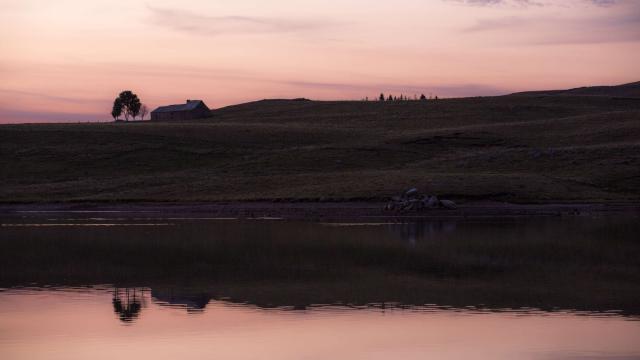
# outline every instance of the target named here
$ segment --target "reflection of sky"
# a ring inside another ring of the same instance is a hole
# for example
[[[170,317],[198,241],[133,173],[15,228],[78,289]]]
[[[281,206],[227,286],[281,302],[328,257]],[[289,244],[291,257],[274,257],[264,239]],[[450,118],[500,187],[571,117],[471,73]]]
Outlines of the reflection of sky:
[[[348,99],[375,98],[381,91],[408,95],[433,93],[442,96],[490,95],[525,89],[560,88],[598,84],[614,84],[638,80],[640,56],[640,4],[634,0],[603,1],[587,0],[500,0],[486,1],[450,0],[404,1],[401,6],[393,2],[309,0],[302,6],[291,0],[274,0],[267,3],[251,0],[227,2],[162,0],[152,2],[134,0],[114,6],[112,1],[48,0],[0,0],[0,106],[1,122],[107,120],[113,97],[124,88],[134,89],[149,106],[182,102],[188,98],[201,98],[214,107],[255,99],[278,97],[306,97],[320,99]]]
[[[207,358],[236,359],[444,359],[542,359],[607,358],[637,358],[640,354],[640,322],[628,321],[614,317],[593,317],[569,314],[521,314],[432,311],[377,310],[329,311],[322,310],[301,312],[279,311],[266,311],[250,307],[234,306],[220,302],[210,303],[204,312],[194,316],[181,309],[166,308],[148,300],[139,318],[130,326],[123,326],[111,310],[112,293],[106,291],[72,294],[62,291],[28,294],[20,293],[0,293],[0,359],[103,359],[126,358],[146,359]]]

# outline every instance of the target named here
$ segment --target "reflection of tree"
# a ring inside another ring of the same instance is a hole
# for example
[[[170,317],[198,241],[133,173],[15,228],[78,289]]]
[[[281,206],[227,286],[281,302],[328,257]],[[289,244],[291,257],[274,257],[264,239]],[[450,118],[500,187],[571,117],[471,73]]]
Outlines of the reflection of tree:
[[[112,305],[113,303],[114,312],[119,316],[120,320],[126,323],[132,322],[139,317],[140,311],[141,311],[144,299],[143,294],[143,289],[139,288],[126,288],[122,289],[114,287]]]
[[[146,307],[146,300],[150,294],[153,302],[161,306],[171,307],[185,309],[190,313],[197,313],[202,312],[209,303],[212,297],[206,293],[187,289],[175,288],[164,289],[136,288],[119,288],[115,287],[113,291],[112,305],[114,311],[122,322],[127,323],[131,323],[138,319],[143,307]],[[145,299],[145,292],[147,297]]]

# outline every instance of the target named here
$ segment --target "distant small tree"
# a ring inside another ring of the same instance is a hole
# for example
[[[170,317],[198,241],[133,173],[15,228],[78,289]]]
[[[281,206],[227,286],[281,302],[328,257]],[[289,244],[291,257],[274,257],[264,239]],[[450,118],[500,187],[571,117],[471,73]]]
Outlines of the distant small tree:
[[[436,100],[438,100],[438,96],[436,94],[435,99]]]
[[[394,99],[392,95],[389,95],[388,97],[388,101],[393,101]]]
[[[125,117],[125,120],[128,121],[130,117],[136,118],[140,112],[141,102],[137,95],[131,91],[127,90],[121,92],[118,97],[122,104]]]
[[[381,93],[379,97],[379,101],[385,101],[385,98],[384,93]]]
[[[423,93],[420,97],[420,100],[425,101],[427,100],[427,98]]]
[[[148,112],[148,107],[144,104],[142,104],[139,111],[141,118],[141,120],[144,120],[145,117]]]
[[[121,100],[118,98],[117,97],[114,101],[114,103],[112,109],[111,114],[115,122],[122,114],[123,110],[123,106]]]

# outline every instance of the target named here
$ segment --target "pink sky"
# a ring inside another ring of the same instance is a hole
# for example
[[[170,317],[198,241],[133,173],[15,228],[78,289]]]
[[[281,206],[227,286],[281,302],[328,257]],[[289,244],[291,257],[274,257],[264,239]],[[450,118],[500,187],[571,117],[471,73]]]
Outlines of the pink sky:
[[[122,2],[99,0],[0,0],[0,123],[56,121],[108,121],[112,101],[120,90],[132,89],[150,108],[200,98],[213,108],[256,99],[303,97],[326,100],[374,98],[381,92],[399,94],[433,93],[443,97],[502,94],[522,90],[617,84],[640,80],[640,0],[407,0],[403,1],[321,0],[236,0],[232,2],[197,0],[133,0]]]

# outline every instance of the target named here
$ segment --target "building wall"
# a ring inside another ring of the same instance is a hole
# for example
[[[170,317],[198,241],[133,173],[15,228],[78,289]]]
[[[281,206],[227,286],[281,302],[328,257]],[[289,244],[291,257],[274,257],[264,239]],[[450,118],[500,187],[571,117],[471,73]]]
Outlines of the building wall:
[[[201,103],[198,107],[191,112],[191,118],[189,119],[199,119],[206,118],[211,116],[211,112],[209,108],[208,108],[203,104]]]
[[[196,109],[189,111],[164,112],[158,113],[151,113],[151,121],[179,121],[199,119],[206,118],[210,116],[210,110],[206,106],[200,105]]]

